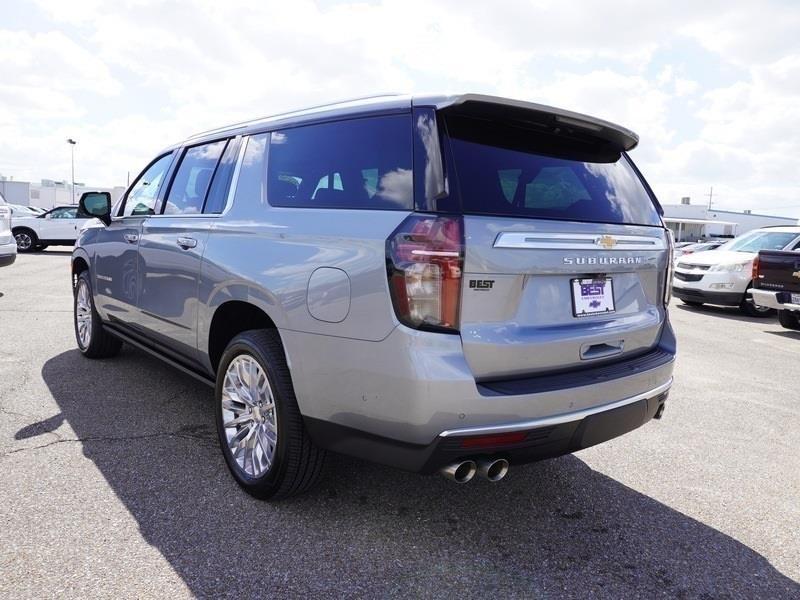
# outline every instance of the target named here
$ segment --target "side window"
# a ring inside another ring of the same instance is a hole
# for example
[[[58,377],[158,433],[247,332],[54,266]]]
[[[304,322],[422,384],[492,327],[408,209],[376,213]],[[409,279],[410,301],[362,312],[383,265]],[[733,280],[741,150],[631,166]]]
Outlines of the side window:
[[[222,140],[217,142],[191,147],[185,150],[175,176],[169,189],[165,207],[164,214],[198,214],[202,213],[205,200],[213,176],[228,140]]]
[[[77,212],[77,208],[72,209],[70,208],[63,208],[61,209],[56,209],[51,212],[50,217],[52,219],[72,219],[76,218]]]
[[[240,139],[234,139],[228,143],[217,168],[208,193],[203,211],[205,214],[220,214],[224,210],[228,194],[240,148]]]
[[[172,159],[172,152],[159,158],[150,165],[138,178],[123,201],[123,209],[122,216],[136,216],[153,214],[154,207],[156,202],[159,188],[163,181]]]
[[[263,204],[264,200],[265,151],[269,134],[265,133],[251,136],[246,141],[246,146],[236,186],[234,203]]]
[[[404,115],[367,118],[305,126],[273,132],[270,141],[267,178],[267,199],[272,206],[297,207],[373,209],[411,209],[413,202],[412,155],[412,133],[410,117]]]

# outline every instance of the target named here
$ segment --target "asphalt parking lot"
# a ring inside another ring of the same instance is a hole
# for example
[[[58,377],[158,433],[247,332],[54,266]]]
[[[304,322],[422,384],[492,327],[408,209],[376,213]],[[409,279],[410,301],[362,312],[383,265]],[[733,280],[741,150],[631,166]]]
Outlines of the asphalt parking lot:
[[[212,390],[130,347],[107,362],[80,358],[73,337],[67,251],[20,256],[16,264],[0,270],[0,597],[102,596],[107,597],[203,596],[434,597],[800,597],[800,413],[797,382],[800,378],[800,334],[783,331],[774,320],[747,319],[731,309],[688,309],[676,303],[671,313],[680,344],[675,383],[664,418],[612,442],[560,459],[514,468],[501,484],[476,481],[460,487],[441,478],[414,475],[342,457],[332,457],[321,485],[306,497],[274,505],[256,501],[239,490],[225,468],[213,431]]]

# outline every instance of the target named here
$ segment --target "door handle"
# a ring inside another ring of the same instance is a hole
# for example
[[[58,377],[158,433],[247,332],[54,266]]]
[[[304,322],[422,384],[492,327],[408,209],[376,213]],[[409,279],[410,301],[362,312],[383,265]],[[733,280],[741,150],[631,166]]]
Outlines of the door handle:
[[[129,243],[133,244],[137,243],[139,239],[139,235],[134,233],[127,233],[125,234],[124,235],[124,239]]]
[[[178,246],[185,250],[188,249],[193,248],[197,246],[197,240],[193,238],[189,237],[178,237],[176,242]]]

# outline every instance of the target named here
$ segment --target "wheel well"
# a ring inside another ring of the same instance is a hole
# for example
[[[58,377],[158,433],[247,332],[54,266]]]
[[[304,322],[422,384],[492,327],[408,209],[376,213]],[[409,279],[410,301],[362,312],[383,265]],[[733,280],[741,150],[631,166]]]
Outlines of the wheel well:
[[[83,272],[89,269],[87,262],[83,258],[79,257],[73,260],[72,265],[72,275],[73,287],[76,285],[78,276]]]
[[[276,329],[275,324],[265,312],[253,305],[242,301],[229,301],[217,308],[212,319],[209,331],[208,356],[215,372],[224,351],[232,339],[241,332],[253,329]]]
[[[12,227],[12,234],[16,235],[15,234],[22,231],[27,231],[35,234],[34,230],[28,227],[23,226],[19,226],[17,227]]]

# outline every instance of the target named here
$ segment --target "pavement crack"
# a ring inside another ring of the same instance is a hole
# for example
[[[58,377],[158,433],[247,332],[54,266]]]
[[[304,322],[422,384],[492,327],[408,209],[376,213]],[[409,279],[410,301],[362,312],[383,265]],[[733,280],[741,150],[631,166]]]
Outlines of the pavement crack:
[[[31,419],[35,418],[35,417],[21,413],[10,410],[2,406],[0,406],[0,413],[16,416],[21,417],[27,419]]]
[[[108,436],[62,437],[58,434],[54,432],[47,432],[59,438],[50,442],[43,444],[10,450],[0,455],[0,458],[5,458],[15,454],[43,449],[62,443],[108,442],[123,442],[170,437],[183,439],[202,440],[211,440],[210,436],[206,435],[200,435],[181,429],[176,431],[127,436]]]

